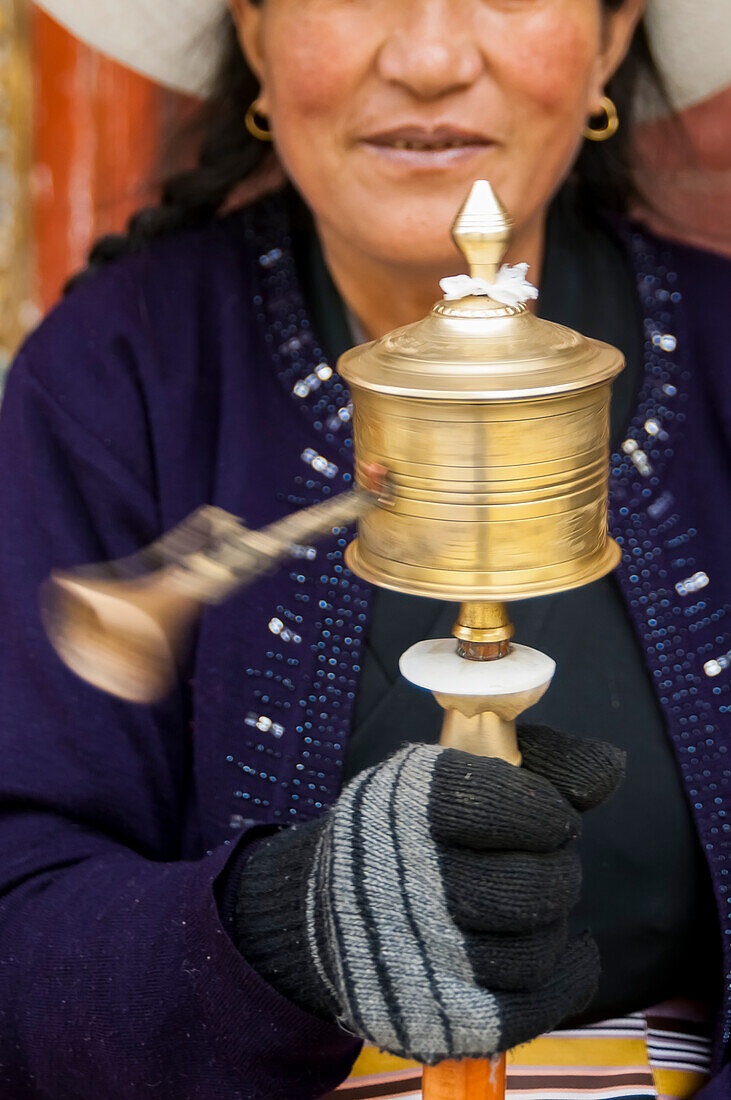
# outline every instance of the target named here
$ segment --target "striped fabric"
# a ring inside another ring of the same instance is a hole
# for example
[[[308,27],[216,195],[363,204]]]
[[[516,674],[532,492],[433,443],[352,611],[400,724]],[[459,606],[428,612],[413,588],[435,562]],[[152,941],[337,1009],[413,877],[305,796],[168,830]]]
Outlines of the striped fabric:
[[[700,1007],[685,1001],[672,1001],[643,1012],[577,1029],[552,1032],[508,1054],[507,1100],[690,1100],[706,1081],[710,1059],[710,1028]],[[350,1078],[329,1096],[333,1100],[421,1100],[421,1068],[417,1065],[366,1047],[359,1059]]]

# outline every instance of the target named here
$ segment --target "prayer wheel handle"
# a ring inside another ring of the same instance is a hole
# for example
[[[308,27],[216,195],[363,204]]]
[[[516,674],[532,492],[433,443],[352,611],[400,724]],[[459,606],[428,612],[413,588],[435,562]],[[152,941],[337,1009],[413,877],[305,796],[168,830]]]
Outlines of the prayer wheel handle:
[[[549,685],[555,669],[552,659],[527,647],[510,645],[513,630],[504,603],[481,601],[462,604],[453,632],[458,644],[432,640],[416,644],[401,657],[401,670],[407,680],[432,691],[445,712],[439,744],[478,755],[501,758],[516,766],[520,765],[521,757],[517,739],[516,718],[541,697]],[[423,1100],[504,1100],[506,1081],[506,1056],[501,1054],[489,1059],[466,1059],[425,1066],[423,1072]],[[455,685],[460,694],[452,694]]]

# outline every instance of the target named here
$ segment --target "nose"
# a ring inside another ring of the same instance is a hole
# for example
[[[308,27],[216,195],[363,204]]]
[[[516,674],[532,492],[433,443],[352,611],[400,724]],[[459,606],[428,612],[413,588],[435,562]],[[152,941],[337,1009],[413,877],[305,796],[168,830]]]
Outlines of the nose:
[[[382,79],[401,86],[420,99],[434,99],[469,86],[477,80],[482,67],[482,55],[462,21],[449,18],[449,0],[394,0],[393,10],[396,18],[379,51],[378,70]]]

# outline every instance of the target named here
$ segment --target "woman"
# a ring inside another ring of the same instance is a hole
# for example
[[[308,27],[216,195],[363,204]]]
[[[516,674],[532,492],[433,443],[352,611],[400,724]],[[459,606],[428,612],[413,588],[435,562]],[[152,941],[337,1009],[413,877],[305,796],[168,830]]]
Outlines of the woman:
[[[361,1040],[423,1060],[493,1053],[569,1020],[596,1020],[646,1009],[672,996],[701,999],[715,1019],[714,1076],[703,1096],[727,1096],[731,1080],[724,1058],[730,999],[722,991],[722,947],[727,949],[724,687],[721,523],[727,500],[718,322],[728,265],[712,256],[669,246],[596,211],[628,199],[627,174],[605,145],[582,149],[576,171],[583,190],[567,183],[585,131],[596,137],[606,91],[626,116],[642,49],[640,0],[502,0],[458,6],[437,0],[267,0],[260,6],[234,0],[209,139],[197,170],[170,182],[161,208],[136,218],[128,238],[104,241],[92,255],[93,275],[74,288],[22,348],[9,380],[2,416],[3,618],[2,1066],[7,1096],[299,1097],[318,1097],[347,1077]],[[427,311],[438,279],[459,269],[447,228],[472,179],[488,176],[517,221],[510,260],[529,261],[542,289],[542,312],[624,347],[630,366],[615,399],[614,528],[627,553],[619,580],[515,610],[520,638],[557,655],[563,675],[538,713],[552,728],[575,728],[628,749],[627,778],[617,791],[623,755],[609,744],[526,727],[522,771],[433,748],[439,719],[429,701],[396,683],[395,656],[415,638],[443,631],[441,605],[372,593],[341,564],[348,533],[339,531],[313,562],[283,570],[206,615],[178,690],[160,707],[129,707],[76,681],[50,652],[35,611],[37,587],[52,568],[123,556],[209,501],[261,525],[351,484],[348,396],[329,364],[359,330],[374,337]],[[214,219],[261,157],[251,135],[270,136],[292,188]],[[584,892],[578,909],[577,837],[582,812],[604,803],[583,822]],[[168,39],[148,28],[157,0],[140,26],[140,50]],[[188,18],[169,5],[170,39]],[[597,991],[597,956],[589,926],[605,960]],[[124,12],[128,40],[139,7]],[[693,799],[699,842],[683,793]]]

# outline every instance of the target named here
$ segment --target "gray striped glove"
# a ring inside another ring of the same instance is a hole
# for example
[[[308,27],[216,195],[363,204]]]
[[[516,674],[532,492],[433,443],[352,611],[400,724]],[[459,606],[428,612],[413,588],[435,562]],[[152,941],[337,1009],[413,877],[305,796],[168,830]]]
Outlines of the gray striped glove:
[[[345,1029],[385,1050],[429,1064],[450,1058],[487,1056],[533,1038],[584,1008],[593,996],[598,975],[597,949],[588,935],[567,944],[567,914],[578,898],[581,875],[573,840],[579,832],[579,811],[598,804],[616,787],[622,773],[623,755],[608,745],[533,728],[521,734],[524,768],[435,746],[412,745],[355,778],[322,821],[280,833],[262,844],[248,863],[238,891],[239,949],[269,982],[302,1007],[338,1021]]]

